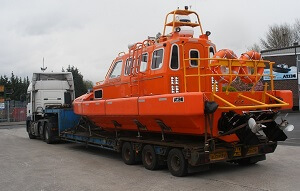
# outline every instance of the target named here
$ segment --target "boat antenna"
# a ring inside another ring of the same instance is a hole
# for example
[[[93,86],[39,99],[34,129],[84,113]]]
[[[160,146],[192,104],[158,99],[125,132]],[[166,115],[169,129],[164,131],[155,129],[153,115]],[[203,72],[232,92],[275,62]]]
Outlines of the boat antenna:
[[[44,67],[44,56],[43,59],[43,67],[41,67],[42,72],[44,72],[47,68],[48,67]]]

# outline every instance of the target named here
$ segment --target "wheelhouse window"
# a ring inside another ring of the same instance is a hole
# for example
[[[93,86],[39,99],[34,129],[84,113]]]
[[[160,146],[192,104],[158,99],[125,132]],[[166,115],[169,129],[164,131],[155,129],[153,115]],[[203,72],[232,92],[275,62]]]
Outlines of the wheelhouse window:
[[[163,63],[163,57],[164,49],[160,49],[156,50],[153,52],[152,59],[151,69],[155,70],[156,69],[160,69],[162,67]]]
[[[179,50],[178,45],[174,44],[175,45],[172,45],[171,55],[170,68],[173,70],[178,70],[179,68]]]
[[[103,90],[101,89],[99,90],[94,91],[94,95],[96,99],[102,99],[103,95]]]
[[[212,91],[215,87],[215,91],[218,92],[219,91],[218,86],[218,82],[213,78],[215,77],[211,77]],[[213,47],[209,47],[209,58],[213,58],[213,56],[215,52]],[[213,60],[210,60],[210,64],[212,61]],[[214,85],[215,84],[217,85]]]
[[[214,54],[214,49],[215,48],[211,47],[209,49],[209,58],[212,58]]]
[[[199,59],[199,51],[197,50],[190,50],[190,58],[195,59],[195,58]],[[198,66],[198,60],[190,60],[190,65],[194,67]]]
[[[131,73],[132,63],[132,58],[128,58],[126,61],[125,70],[124,71],[124,75],[127,76]]]
[[[114,68],[113,68],[111,73],[110,74],[109,78],[112,78],[110,79],[120,77],[122,69],[122,61],[117,61],[114,66]]]
[[[148,53],[143,53],[145,54],[142,54],[140,62],[140,72],[145,72],[147,68],[148,57]]]

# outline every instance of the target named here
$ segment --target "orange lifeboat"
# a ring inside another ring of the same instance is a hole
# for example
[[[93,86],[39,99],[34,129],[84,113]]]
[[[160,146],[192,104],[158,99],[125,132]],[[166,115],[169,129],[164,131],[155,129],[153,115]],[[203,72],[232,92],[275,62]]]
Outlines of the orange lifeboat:
[[[214,75],[214,79],[219,82],[224,83],[228,83],[235,80],[237,76],[232,77],[231,81],[230,79],[230,75],[226,75],[229,74],[229,68],[226,66],[221,65],[219,64],[220,60],[218,59],[237,59],[237,57],[235,53],[231,50],[227,49],[223,49],[214,54],[213,58],[217,58],[211,62],[211,69],[214,74],[219,74],[215,76]],[[238,66],[231,66],[231,74],[238,74],[239,72],[240,67]]]
[[[239,74],[241,63],[246,74],[248,74],[247,66],[252,63],[256,71],[258,66],[250,59],[257,59],[257,54],[252,55],[247,53],[239,61],[232,50],[224,49],[215,53],[212,59],[211,56],[217,48],[209,39],[209,31],[203,33],[199,17],[195,12],[186,9],[171,11],[166,18],[163,33],[132,45],[127,53],[120,54],[114,59],[103,82],[97,82],[92,91],[74,100],[73,104],[74,112],[93,122],[92,124],[104,130],[136,134],[136,132],[156,134],[161,133],[171,135],[178,134],[192,136],[205,137],[209,136],[229,142],[237,142],[245,137],[243,133],[231,133],[219,135],[220,131],[224,132],[233,127],[229,125],[220,125],[219,120],[231,117],[233,111],[237,113],[244,111],[256,110],[268,108],[280,108],[289,109],[292,105],[292,95],[290,91],[279,90],[265,92],[259,91],[254,94],[248,91],[234,92],[226,92],[222,90],[223,84],[230,83],[238,76],[246,76]],[[211,73],[213,73],[216,81],[220,82],[218,88],[213,86]],[[191,15],[199,20],[196,22],[191,22],[186,15]],[[193,32],[197,27],[201,34],[198,38]],[[243,123],[247,124],[246,118],[237,115],[238,119],[243,118]],[[270,97],[263,104],[262,98],[266,96]],[[169,21],[176,16],[181,15],[180,19]],[[262,73],[262,69],[258,69],[258,73]],[[252,81],[256,79],[249,76]],[[257,65],[263,65],[260,61]],[[278,100],[278,96],[284,100]],[[211,64],[207,61],[211,59]],[[248,78],[243,78],[244,82]],[[254,139],[257,135],[253,134]],[[279,104],[273,102],[280,102]]]
[[[255,62],[255,63],[257,66],[257,78],[256,76],[253,68],[255,67],[253,66],[247,66],[246,63],[247,60],[256,61],[258,61],[262,60],[261,58],[261,54],[253,50],[252,50],[245,53],[241,54],[240,61],[241,59],[241,65],[240,74],[242,74],[241,79],[244,83],[256,83],[263,75],[264,70],[264,66],[260,66]],[[253,63],[254,62],[250,63],[253,64]]]

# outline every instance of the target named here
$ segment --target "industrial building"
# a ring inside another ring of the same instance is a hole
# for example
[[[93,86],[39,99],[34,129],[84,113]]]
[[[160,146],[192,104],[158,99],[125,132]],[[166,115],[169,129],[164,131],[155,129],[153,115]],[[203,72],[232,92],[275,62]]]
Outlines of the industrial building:
[[[273,67],[274,81],[274,85],[275,89],[281,90],[288,89],[293,92],[293,110],[299,110],[299,105],[300,98],[299,100],[300,92],[300,81],[299,77],[300,71],[300,46],[298,43],[294,43],[294,46],[282,48],[266,50],[261,51],[263,59],[275,62],[275,64]],[[264,82],[268,82],[270,78],[264,77]],[[269,74],[269,70],[267,67],[265,70],[265,74]]]

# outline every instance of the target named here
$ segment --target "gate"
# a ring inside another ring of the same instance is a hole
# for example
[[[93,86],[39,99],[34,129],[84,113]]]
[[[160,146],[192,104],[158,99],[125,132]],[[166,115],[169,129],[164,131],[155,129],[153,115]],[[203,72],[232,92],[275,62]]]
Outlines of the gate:
[[[9,101],[0,102],[0,122],[13,122],[26,121],[26,102],[23,102],[11,100]]]

